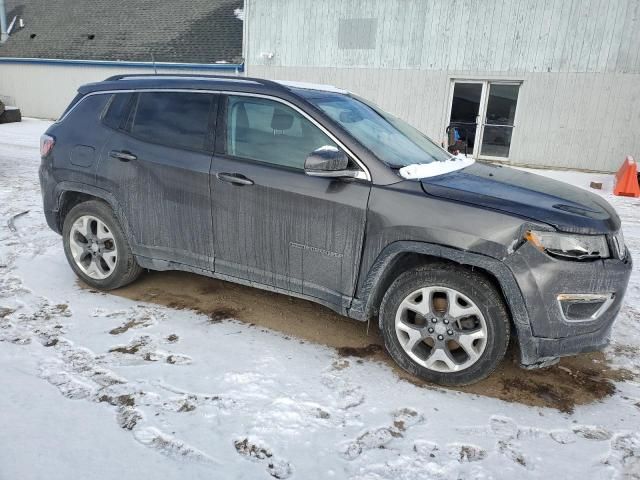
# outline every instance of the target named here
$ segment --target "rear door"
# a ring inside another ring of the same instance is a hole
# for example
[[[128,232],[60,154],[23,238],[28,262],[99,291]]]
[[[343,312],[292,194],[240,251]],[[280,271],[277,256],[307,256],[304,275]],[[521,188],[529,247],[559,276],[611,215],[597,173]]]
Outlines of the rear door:
[[[98,184],[113,194],[127,219],[136,244],[136,254],[191,266],[210,271],[213,267],[213,246],[211,224],[211,207],[209,181],[218,98],[212,93],[159,91],[115,95],[104,121],[114,130],[104,147],[98,174]]]
[[[332,139],[307,117],[292,107],[275,100],[249,96],[222,97],[214,159],[211,172],[214,241],[216,254],[215,265],[216,273],[311,296],[339,305],[353,294],[361,253],[370,185],[368,181],[343,180],[306,176],[303,169],[305,159],[314,149],[327,145],[338,146]]]

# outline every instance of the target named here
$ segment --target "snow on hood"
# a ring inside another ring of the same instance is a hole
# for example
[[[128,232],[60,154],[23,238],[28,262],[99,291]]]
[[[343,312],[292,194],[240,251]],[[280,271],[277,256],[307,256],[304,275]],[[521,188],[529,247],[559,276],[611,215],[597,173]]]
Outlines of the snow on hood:
[[[418,179],[438,176],[465,168],[475,163],[475,159],[467,157],[457,156],[445,161],[437,161],[426,164],[412,164],[404,167],[399,170],[399,174],[406,179]]]

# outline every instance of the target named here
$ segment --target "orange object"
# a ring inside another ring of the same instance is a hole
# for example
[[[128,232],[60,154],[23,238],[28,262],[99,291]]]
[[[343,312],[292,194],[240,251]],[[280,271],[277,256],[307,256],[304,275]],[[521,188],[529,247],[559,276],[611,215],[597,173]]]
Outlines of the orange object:
[[[624,161],[621,167],[615,175],[615,182],[613,191],[614,195],[623,196],[640,197],[640,187],[638,181],[638,176],[637,165],[635,161],[631,156],[627,156]]]

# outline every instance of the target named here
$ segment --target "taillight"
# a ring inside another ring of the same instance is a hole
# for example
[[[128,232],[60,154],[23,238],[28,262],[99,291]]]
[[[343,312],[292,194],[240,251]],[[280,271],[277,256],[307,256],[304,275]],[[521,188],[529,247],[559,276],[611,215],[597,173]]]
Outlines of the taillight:
[[[40,152],[42,159],[48,156],[52,150],[55,144],[55,138],[47,134],[43,134],[40,138]]]

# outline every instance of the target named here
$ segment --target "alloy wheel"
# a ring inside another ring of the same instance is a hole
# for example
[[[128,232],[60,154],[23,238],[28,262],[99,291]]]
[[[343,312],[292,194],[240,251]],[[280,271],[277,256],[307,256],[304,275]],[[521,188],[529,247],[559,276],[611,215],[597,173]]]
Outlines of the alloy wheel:
[[[441,286],[431,286],[419,289],[407,295],[398,308],[395,319],[395,331],[400,344],[409,357],[418,364],[428,369],[444,373],[457,372],[468,368],[477,362],[484,352],[487,342],[488,330],[483,314],[474,302],[464,294],[454,289]]]
[[[103,280],[109,277],[115,270],[118,257],[118,253],[114,237],[108,226],[98,218],[90,215],[85,215],[78,218],[73,224],[69,233],[69,245],[72,256],[77,266],[88,276],[93,279]]]

